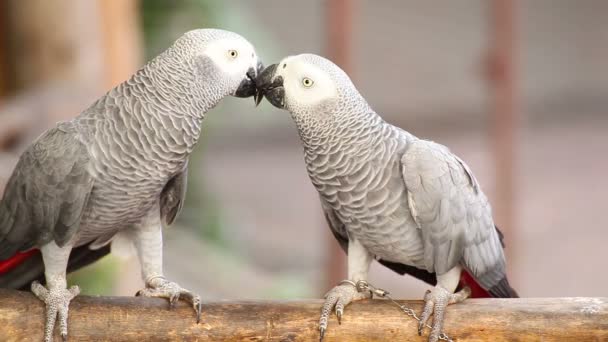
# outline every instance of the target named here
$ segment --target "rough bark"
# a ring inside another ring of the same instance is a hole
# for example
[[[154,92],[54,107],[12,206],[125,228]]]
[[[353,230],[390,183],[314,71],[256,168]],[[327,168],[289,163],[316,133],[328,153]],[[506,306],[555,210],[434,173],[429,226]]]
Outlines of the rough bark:
[[[181,302],[171,311],[166,300],[129,297],[97,297],[79,296],[71,304],[69,323],[69,341],[225,341],[318,341],[317,326],[321,300],[298,301],[242,302],[211,302],[204,305],[202,322],[197,326],[192,308]],[[458,341],[608,341],[608,298],[543,298],[539,299],[477,299],[450,306],[447,311],[445,329],[449,336]],[[425,338],[417,336],[415,320],[407,316],[391,303],[383,300],[357,302],[347,307],[341,326],[332,316],[325,341],[425,341]],[[43,304],[29,293],[0,290],[0,341],[41,341],[43,329]],[[421,308],[421,301],[400,301],[419,312]]]

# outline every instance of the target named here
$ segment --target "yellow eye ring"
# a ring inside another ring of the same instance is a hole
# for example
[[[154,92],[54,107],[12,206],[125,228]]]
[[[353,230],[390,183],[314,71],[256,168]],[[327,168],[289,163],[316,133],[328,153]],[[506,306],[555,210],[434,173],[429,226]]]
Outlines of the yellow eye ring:
[[[305,77],[302,79],[302,83],[304,87],[309,88],[314,84],[314,81],[312,79]]]
[[[238,52],[235,50],[230,50],[229,49],[228,54],[229,57],[234,59],[238,57]]]

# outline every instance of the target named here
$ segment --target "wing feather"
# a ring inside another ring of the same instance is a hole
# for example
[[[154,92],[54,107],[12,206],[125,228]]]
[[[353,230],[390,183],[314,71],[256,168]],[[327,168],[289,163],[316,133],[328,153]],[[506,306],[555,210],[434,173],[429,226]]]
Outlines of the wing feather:
[[[161,194],[160,203],[161,218],[166,225],[171,225],[181,210],[185,200],[187,185],[187,166],[183,171],[172,178],[165,186]]]
[[[408,204],[412,214],[422,234],[425,251],[425,267],[441,275],[461,263],[485,289],[489,289],[505,277],[505,261],[500,237],[494,225],[491,215],[491,209],[487,199],[480,189],[477,181],[467,165],[443,146],[426,140],[415,140],[403,155],[402,162],[403,177],[408,193]]]
[[[0,260],[11,257],[15,252],[41,246],[53,240],[61,247],[72,238],[79,227],[81,218],[93,186],[94,180],[89,171],[88,166],[90,161],[86,146],[81,142],[73,125],[69,122],[59,124],[41,135],[21,156],[6,187],[0,206]]]

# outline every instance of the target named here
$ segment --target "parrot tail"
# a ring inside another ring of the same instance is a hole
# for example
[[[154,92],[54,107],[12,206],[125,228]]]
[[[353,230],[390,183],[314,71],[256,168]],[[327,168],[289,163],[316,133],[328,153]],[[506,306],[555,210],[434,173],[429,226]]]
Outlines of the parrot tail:
[[[44,265],[41,253],[36,249],[23,252],[19,252],[13,256],[5,260],[0,261],[0,288],[6,288],[24,290],[29,290],[32,281],[37,280],[43,284],[45,283],[44,270]],[[105,246],[96,250],[91,250],[87,244],[79,247],[72,249],[68,263],[67,272],[70,273],[91,263],[101,258],[110,252],[110,245]]]
[[[498,284],[489,289],[489,293],[495,298],[519,298],[519,296],[517,292],[511,287],[506,277],[506,275]]]
[[[499,283],[490,289],[486,290],[480,286],[476,280],[465,270],[463,270],[457,290],[459,290],[467,286],[471,289],[471,298],[517,298],[519,297],[516,291],[511,288],[506,277],[502,279]],[[436,275],[425,270],[419,269],[415,267],[399,263],[390,262],[385,260],[379,259],[378,262],[401,275],[407,274],[425,282],[432,286],[436,286]]]
[[[519,296],[515,290],[510,286],[506,277],[503,278],[499,283],[488,290],[486,290],[480,286],[477,282],[467,271],[462,271],[461,277],[459,285],[459,289],[468,286],[471,290],[471,298],[519,298]]]

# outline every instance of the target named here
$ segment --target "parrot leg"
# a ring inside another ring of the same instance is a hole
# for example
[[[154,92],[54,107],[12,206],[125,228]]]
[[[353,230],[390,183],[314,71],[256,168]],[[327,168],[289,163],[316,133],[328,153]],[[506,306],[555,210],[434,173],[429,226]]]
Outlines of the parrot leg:
[[[340,325],[341,321],[345,306],[346,306],[353,301],[371,298],[371,294],[369,291],[363,292],[358,292],[355,283],[347,280],[346,280],[333,288],[324,296],[325,302],[321,311],[321,316],[319,321],[320,341],[322,341],[328,325],[328,320],[333,308]]]
[[[461,302],[470,296],[471,293],[470,288],[466,287],[457,293],[454,293],[459,281],[461,271],[461,267],[457,266],[441,276],[437,276],[437,285],[431,290],[427,290],[424,297],[425,304],[418,327],[418,334],[421,335],[426,323],[432,314],[434,314],[433,323],[429,338],[429,342],[437,342],[443,331],[443,327],[445,310],[449,304]]]
[[[372,258],[371,254],[356,240],[349,240],[348,251],[348,266],[349,280],[342,281],[325,295],[325,302],[322,308],[319,323],[320,341],[322,341],[328,325],[328,320],[333,308],[338,319],[338,323],[341,324],[342,315],[346,306],[353,301],[372,298],[372,293],[368,291],[360,292],[357,288],[356,282],[362,280],[366,280]]]
[[[162,233],[159,213],[159,209],[153,209],[151,215],[139,226],[134,228],[133,235],[133,240],[141,262],[142,272],[142,276],[145,281],[145,288],[137,292],[136,296],[169,298],[170,308],[174,306],[180,298],[184,299],[191,303],[196,313],[197,324],[200,322],[202,307],[201,297],[181,287],[176,283],[166,280],[163,275],[162,264]]]
[[[72,246],[58,247],[54,241],[40,248],[45,266],[45,275],[47,287],[45,287],[37,281],[32,282],[31,287],[32,292],[42,301],[46,304],[46,316],[44,338],[44,342],[51,342],[53,338],[54,327],[57,319],[59,320],[60,332],[63,340],[67,341],[68,325],[67,321],[70,301],[78,295],[80,291],[79,286],[73,286],[67,289],[66,270],[68,261]]]
[[[136,296],[164,298],[169,299],[170,307],[172,309],[180,298],[184,299],[191,303],[197,315],[197,323],[201,322],[200,321],[202,309],[202,302],[200,296],[197,295],[188,290],[181,287],[176,283],[167,280],[161,276],[156,276],[145,282],[147,287],[137,292]]]

